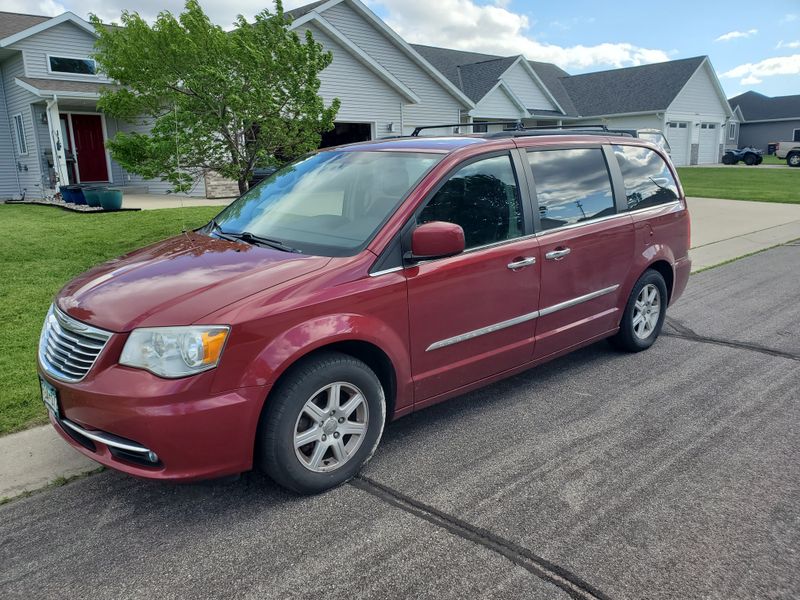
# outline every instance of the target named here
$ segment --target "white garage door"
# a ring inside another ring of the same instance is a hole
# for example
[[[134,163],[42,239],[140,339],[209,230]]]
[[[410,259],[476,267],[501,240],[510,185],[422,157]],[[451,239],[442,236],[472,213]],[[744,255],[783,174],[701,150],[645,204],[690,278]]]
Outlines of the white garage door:
[[[689,134],[689,124],[686,122],[667,122],[666,136],[671,148],[671,158],[673,163],[677,166],[685,165],[689,164],[688,150]]]
[[[699,142],[698,155],[698,164],[705,164],[718,163],[719,159],[718,155],[719,151],[719,126],[715,123],[701,123],[698,144]]]

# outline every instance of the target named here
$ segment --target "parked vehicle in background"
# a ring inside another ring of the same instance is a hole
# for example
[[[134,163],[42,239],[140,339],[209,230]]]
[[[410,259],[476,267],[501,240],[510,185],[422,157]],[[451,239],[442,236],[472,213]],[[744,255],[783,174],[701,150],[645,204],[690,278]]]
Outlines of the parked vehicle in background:
[[[796,141],[784,141],[780,142],[777,142],[775,155],[780,159],[785,159],[788,165],[792,167],[800,167],[800,142]]]
[[[741,161],[750,166],[761,164],[763,161],[763,152],[759,149],[751,147],[744,147],[746,148],[732,149],[726,150],[726,151],[722,158],[722,163],[726,165],[734,165]]]
[[[388,421],[514,374],[605,338],[622,351],[637,352],[649,348],[659,336],[668,306],[681,296],[689,277],[689,213],[676,172],[660,148],[637,138],[569,131],[509,131],[492,134],[379,140],[318,151],[281,169],[227,207],[207,225],[100,265],[67,284],[56,297],[42,328],[38,356],[42,395],[54,427],[73,447],[102,464],[136,476],[166,480],[194,480],[240,473],[257,465],[279,484],[301,493],[318,493],[351,479],[375,451]]]

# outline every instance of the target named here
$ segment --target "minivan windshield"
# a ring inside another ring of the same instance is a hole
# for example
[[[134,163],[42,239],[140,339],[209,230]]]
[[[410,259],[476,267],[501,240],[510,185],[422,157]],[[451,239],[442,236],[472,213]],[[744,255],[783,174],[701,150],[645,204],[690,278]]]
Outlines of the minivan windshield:
[[[248,242],[323,256],[350,256],[362,250],[403,199],[415,185],[445,155],[428,153],[372,151],[334,151],[321,152],[301,159],[278,171],[247,192],[220,213],[213,222],[215,232],[223,237],[228,236]]]

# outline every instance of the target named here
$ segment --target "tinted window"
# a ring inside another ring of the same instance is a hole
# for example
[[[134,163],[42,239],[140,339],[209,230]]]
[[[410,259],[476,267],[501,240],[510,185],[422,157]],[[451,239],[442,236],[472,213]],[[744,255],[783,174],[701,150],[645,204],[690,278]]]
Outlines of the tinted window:
[[[273,174],[239,198],[216,217],[216,221],[224,232],[249,232],[258,236],[275,239],[308,254],[335,256],[352,255],[363,247],[425,173],[441,160],[443,155],[405,152],[324,151],[299,160]]]
[[[613,214],[615,210],[613,194],[609,175],[602,150],[598,149],[581,149],[553,150],[529,152],[528,157],[534,176],[542,229],[551,229]]]
[[[520,236],[523,232],[523,217],[517,184],[510,157],[506,155],[481,160],[470,164],[458,170],[439,190],[419,214],[418,223],[444,221],[459,224],[464,230],[467,248],[489,244]]]
[[[67,73],[92,75],[96,74],[96,65],[94,60],[87,58],[83,59],[49,56],[50,70],[54,72],[60,72]]]
[[[678,198],[677,185],[665,161],[656,153],[646,148],[631,146],[614,146],[614,152],[617,158],[624,180],[628,208],[631,210],[650,207],[673,201]]]

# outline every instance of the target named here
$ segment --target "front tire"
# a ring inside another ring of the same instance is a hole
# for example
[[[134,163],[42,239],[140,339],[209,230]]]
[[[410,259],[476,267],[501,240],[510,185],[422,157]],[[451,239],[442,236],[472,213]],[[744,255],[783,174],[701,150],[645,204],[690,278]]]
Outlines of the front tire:
[[[649,268],[637,281],[632,290],[620,323],[620,329],[618,333],[609,339],[610,343],[619,350],[630,352],[638,352],[651,347],[659,335],[665,318],[668,299],[667,289],[663,276],[658,272]]]
[[[348,355],[330,352],[311,357],[291,368],[272,392],[262,413],[256,447],[256,455],[260,468],[281,486],[302,494],[316,494],[340,485],[352,478],[371,457],[381,438],[386,417],[385,395],[379,379],[366,364]]]
[[[786,159],[788,166],[793,167],[800,167],[800,153],[794,152],[788,155]]]
[[[751,153],[749,153],[744,156],[743,162],[748,166],[752,166],[756,164],[757,159],[755,155]]]

